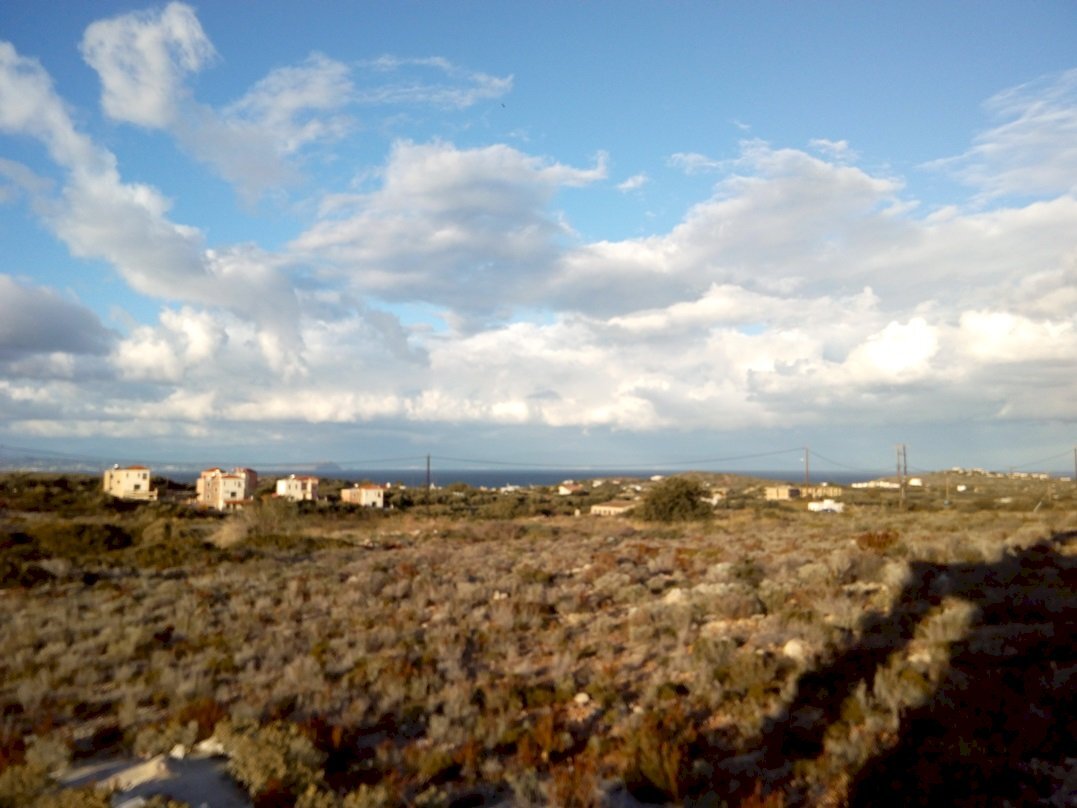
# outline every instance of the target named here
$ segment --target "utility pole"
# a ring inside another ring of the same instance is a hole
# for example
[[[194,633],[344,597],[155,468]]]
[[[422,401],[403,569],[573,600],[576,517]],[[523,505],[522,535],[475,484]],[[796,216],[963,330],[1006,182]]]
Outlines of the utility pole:
[[[429,510],[431,486],[431,458],[430,454],[427,454],[426,459],[425,490],[425,503],[429,516]]]
[[[1077,446],[1074,449],[1074,483],[1077,484]]]
[[[810,450],[808,447],[804,447],[804,459],[805,481],[805,487],[810,486]]]
[[[900,492],[900,502],[903,508],[905,504],[905,482],[907,474],[907,461],[906,448],[905,444],[897,444],[897,473]]]

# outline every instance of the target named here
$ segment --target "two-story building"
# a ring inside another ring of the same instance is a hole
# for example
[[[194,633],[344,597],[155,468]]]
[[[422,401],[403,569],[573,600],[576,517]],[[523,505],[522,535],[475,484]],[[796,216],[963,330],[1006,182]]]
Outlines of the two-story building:
[[[384,488],[374,484],[357,484],[351,488],[345,488],[341,490],[341,499],[343,503],[376,508],[384,508]]]
[[[140,500],[156,500],[158,496],[157,490],[151,487],[151,470],[147,467],[139,465],[134,465],[123,468],[116,466],[105,471],[103,475],[103,489],[105,493],[118,498]]]
[[[258,482],[257,473],[250,468],[235,468],[230,471],[225,471],[219,468],[212,468],[203,471],[196,483],[196,500],[201,505],[223,511],[239,508],[253,501]]]
[[[319,478],[311,476],[298,476],[293,474],[286,478],[276,480],[276,496],[297,502],[302,501],[317,501],[318,495]]]

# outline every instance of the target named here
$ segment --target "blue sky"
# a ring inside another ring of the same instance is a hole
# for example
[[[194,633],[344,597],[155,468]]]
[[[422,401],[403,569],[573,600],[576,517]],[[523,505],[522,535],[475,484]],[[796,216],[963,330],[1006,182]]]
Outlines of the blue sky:
[[[1008,467],[1044,458],[1066,470],[1074,443],[1077,340],[1077,65],[1072,54],[1077,12],[1073,3],[319,3],[310,8],[282,2],[145,5],[125,2],[36,4],[15,0],[0,12],[0,443],[120,458],[295,462],[434,454],[540,463],[630,465],[731,456],[804,446],[856,467],[887,468],[898,441],[926,468],[957,464]]]

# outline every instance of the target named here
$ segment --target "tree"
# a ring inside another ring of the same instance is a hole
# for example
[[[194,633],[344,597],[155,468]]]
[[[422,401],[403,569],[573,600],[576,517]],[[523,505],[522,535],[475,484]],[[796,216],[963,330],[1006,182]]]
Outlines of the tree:
[[[709,518],[713,514],[710,505],[703,500],[707,493],[703,486],[693,480],[681,477],[673,477],[661,481],[648,492],[638,514],[645,520],[664,522],[689,521]]]

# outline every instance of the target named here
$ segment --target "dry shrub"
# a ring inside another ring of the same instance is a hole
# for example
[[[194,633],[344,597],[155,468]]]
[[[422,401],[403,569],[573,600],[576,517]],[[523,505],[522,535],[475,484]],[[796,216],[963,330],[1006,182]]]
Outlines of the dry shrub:
[[[864,550],[882,553],[890,549],[898,540],[899,536],[897,532],[893,530],[882,530],[878,531],[868,531],[860,534],[855,539],[857,546]]]
[[[756,781],[753,791],[739,803],[740,808],[784,808],[786,803],[784,792],[780,791],[774,791],[764,794],[762,781]]]
[[[626,769],[624,779],[629,791],[638,799],[647,802],[679,801],[688,791],[691,785],[691,750],[699,735],[694,722],[677,701],[658,711],[645,712],[626,740]]]
[[[228,722],[221,722],[216,732],[230,755],[229,770],[236,779],[245,785],[259,805],[274,804],[289,804],[311,785],[318,785],[322,779],[322,768],[326,757],[295,724],[277,721],[262,727],[253,726],[235,727]]]
[[[202,740],[211,736],[217,724],[228,716],[228,711],[226,707],[211,697],[203,697],[188,702],[175,711],[173,719],[177,724],[186,725],[193,721],[197,727],[197,735],[196,740]]]
[[[566,808],[590,808],[601,804],[601,796],[598,786],[597,766],[593,755],[585,752],[553,768],[550,773],[549,794],[552,804]]]

